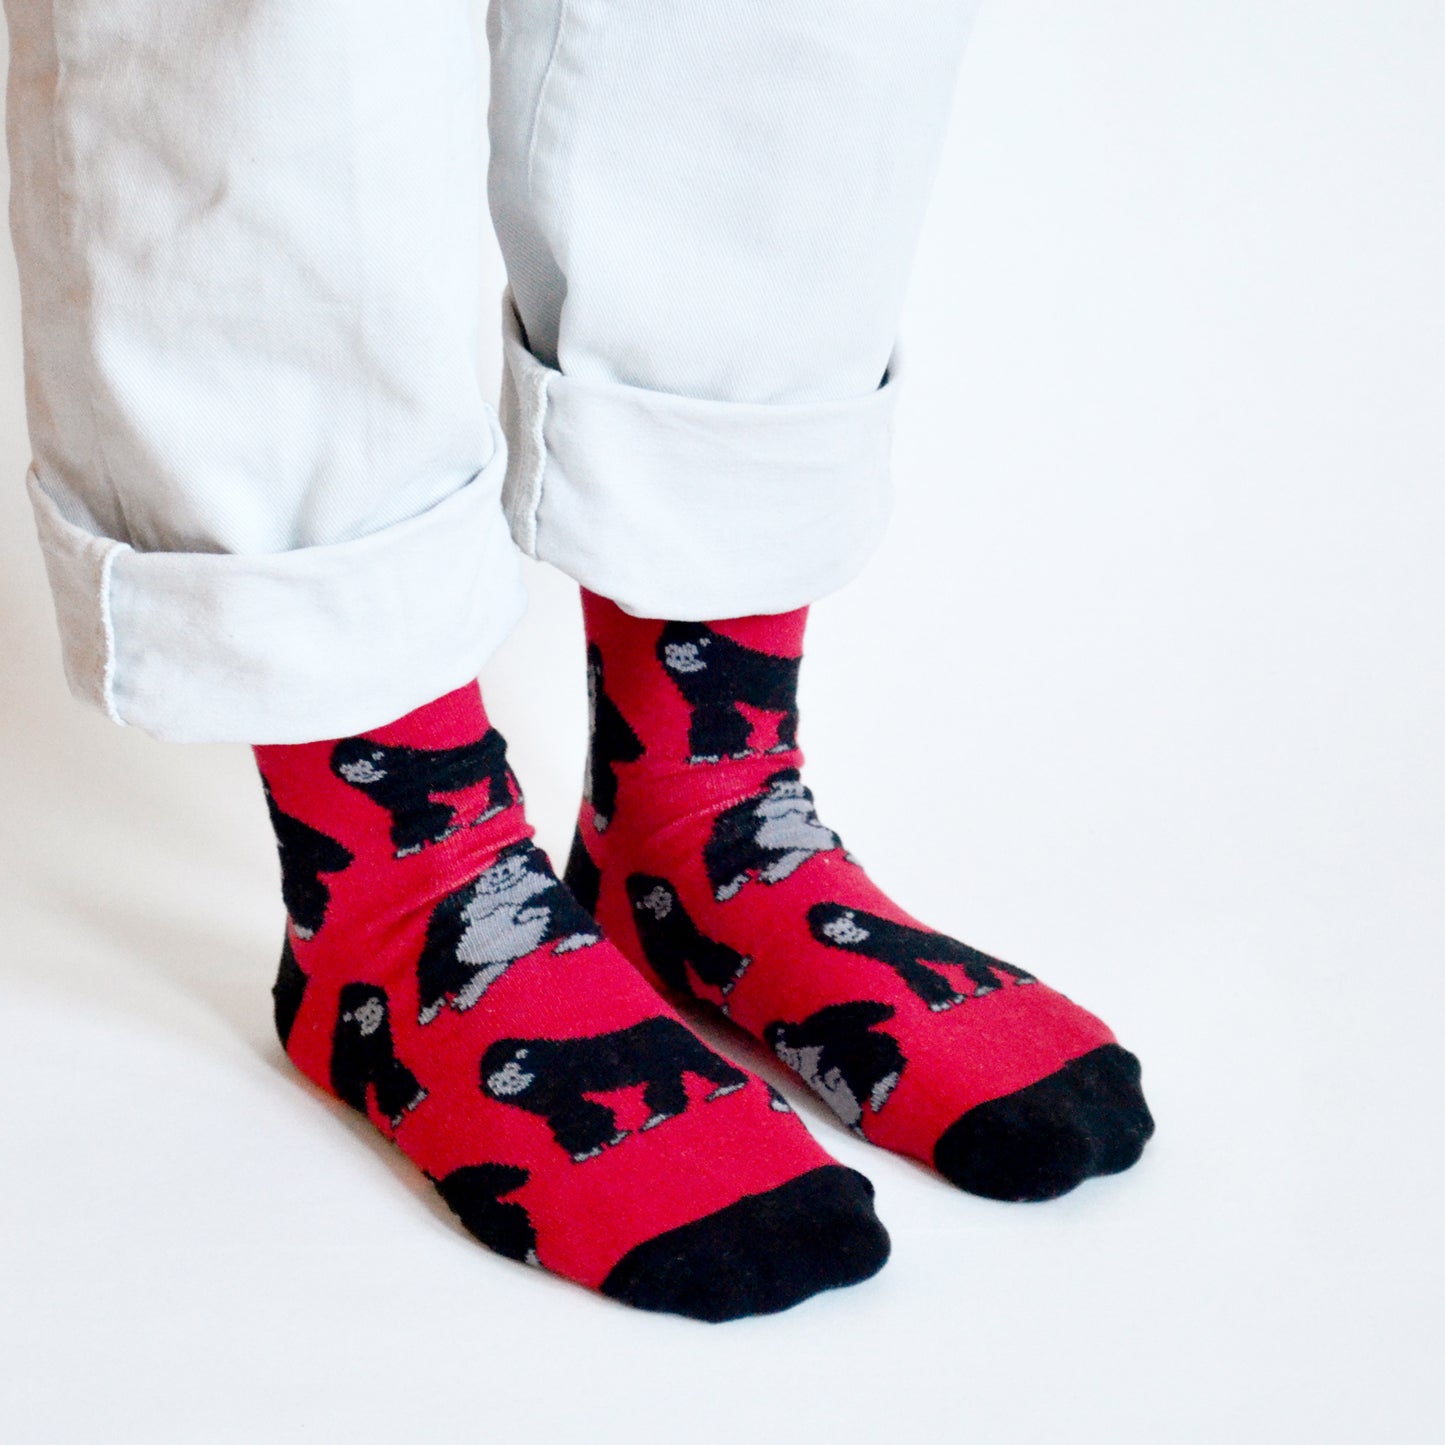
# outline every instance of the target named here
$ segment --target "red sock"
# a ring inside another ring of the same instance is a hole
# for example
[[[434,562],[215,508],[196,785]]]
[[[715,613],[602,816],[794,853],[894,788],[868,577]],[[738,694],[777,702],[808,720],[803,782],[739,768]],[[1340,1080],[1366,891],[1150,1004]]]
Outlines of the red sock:
[[[717,1320],[781,1309],[819,1290],[869,1277],[887,1258],[887,1237],[873,1214],[869,1181],[830,1160],[771,1087],[704,1045],[601,934],[534,846],[501,736],[490,728],[474,684],[358,738],[256,749],[278,838],[289,929],[275,994],[277,1026],[289,1056],[311,1080],[362,1112],[429,1176],[468,1230],[499,1253],[542,1266],[637,1306]]]
[[[920,925],[879,890],[814,811],[796,744],[796,687],[807,610],[703,624],[640,620],[584,591],[593,723],[587,794],[566,877],[618,944],[664,985],[718,1005],[737,1024],[763,1040],[849,1124],[873,1142],[931,1163],[963,1189],[1001,1199],[1044,1199],[1063,1193],[1091,1175],[1120,1171],[1135,1162],[1154,1126],[1139,1089],[1139,1065],[1102,1022],[1023,971]]]

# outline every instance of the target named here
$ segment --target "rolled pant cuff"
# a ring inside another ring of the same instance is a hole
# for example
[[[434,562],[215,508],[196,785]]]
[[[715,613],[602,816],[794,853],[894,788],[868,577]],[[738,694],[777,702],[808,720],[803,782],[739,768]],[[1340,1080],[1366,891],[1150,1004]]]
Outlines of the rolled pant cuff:
[[[526,601],[518,564],[498,502],[505,452],[499,439],[493,461],[428,511],[357,539],[266,555],[145,552],[94,532],[65,514],[33,466],[27,480],[61,632],[64,668],[72,693],[119,721],[167,741],[289,743],[345,736],[384,724],[470,680],[517,620]]]
[[[877,390],[848,401],[778,405],[696,399],[616,383],[580,381],[544,364],[530,351],[510,292],[503,296],[504,366],[500,413],[510,452],[503,502],[517,545],[635,615],[694,621],[787,611],[814,601],[855,577],[878,543],[890,509],[889,457],[897,376],[897,353]]]

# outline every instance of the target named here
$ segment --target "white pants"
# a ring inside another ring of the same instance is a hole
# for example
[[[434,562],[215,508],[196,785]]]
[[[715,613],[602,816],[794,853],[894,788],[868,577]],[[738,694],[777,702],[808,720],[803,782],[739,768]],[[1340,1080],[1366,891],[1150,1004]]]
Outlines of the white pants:
[[[466,0],[9,0],[11,221],[21,278],[33,500],[73,691],[117,719],[167,739],[287,742],[343,735],[381,724],[472,678],[523,606],[514,543],[639,615],[692,619],[781,611],[815,600],[857,572],[885,514],[896,322],[973,0],[492,0],[489,201],[511,283],[503,300],[504,381],[500,421],[480,395],[475,366],[482,206],[480,112]]]

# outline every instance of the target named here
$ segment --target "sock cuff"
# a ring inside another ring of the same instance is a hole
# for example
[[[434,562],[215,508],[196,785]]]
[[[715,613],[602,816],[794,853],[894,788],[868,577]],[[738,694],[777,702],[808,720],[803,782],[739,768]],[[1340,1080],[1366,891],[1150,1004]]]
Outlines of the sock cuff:
[[[612,597],[634,616],[696,619],[795,608],[835,591],[857,575],[881,539],[891,503],[889,471],[894,404],[900,383],[896,352],[876,387],[860,396],[830,402],[759,404],[690,397],[568,375],[532,354],[509,292],[504,298],[504,365],[500,412],[510,451],[502,504],[521,551]]]
[[[810,607],[806,605],[788,611],[756,614],[698,622],[667,622],[663,627],[700,634],[711,630],[748,648],[781,657],[801,658]],[[639,637],[648,629],[658,627],[658,620],[639,618],[627,612],[613,601],[582,586],[581,593],[585,628],[590,639],[604,634],[619,641]]]

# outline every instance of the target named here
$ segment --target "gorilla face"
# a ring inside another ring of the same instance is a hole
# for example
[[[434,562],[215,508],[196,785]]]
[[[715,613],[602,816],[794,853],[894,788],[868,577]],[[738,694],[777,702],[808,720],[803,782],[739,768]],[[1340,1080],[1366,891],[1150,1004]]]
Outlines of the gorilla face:
[[[869,930],[857,924],[852,910],[846,910],[822,925],[821,932],[834,944],[841,947],[854,946],[863,943],[871,936]]]
[[[762,847],[779,852],[802,850],[813,852],[827,851],[837,845],[835,835],[819,821],[810,797],[804,785],[797,779],[781,779],[773,782],[756,807],[756,816],[758,820],[757,841]]]
[[[358,757],[339,764],[337,771],[346,782],[356,786],[363,787],[384,780],[388,773],[382,765],[385,753],[378,749],[365,756]]]
[[[719,903],[731,899],[755,876],[760,883],[775,884],[785,880],[816,855],[842,849],[841,839],[819,821],[809,792],[794,770],[789,769],[770,777],[763,792],[719,816],[707,847],[707,867],[714,886],[714,896]]]
[[[692,674],[706,670],[707,664],[700,651],[712,640],[703,636],[695,641],[683,642],[670,642],[664,645],[664,665],[671,672],[682,674]]]
[[[501,859],[475,879],[472,896],[462,914],[465,930],[457,946],[457,957],[473,965],[513,961],[537,949],[544,940],[551,918],[550,909],[543,905],[527,906],[530,900],[552,888],[552,881],[545,874],[531,870],[527,857],[520,854]]]
[[[344,1020],[355,1024],[361,1036],[368,1037],[376,1033],[386,1021],[386,1006],[379,997],[371,997],[354,1009],[346,1012],[342,1015]]]
[[[672,892],[661,884],[657,884],[644,896],[636,901],[636,907],[639,911],[644,910],[651,914],[656,920],[661,921],[670,914],[676,901]]]
[[[546,889],[552,884],[547,875],[530,867],[530,860],[526,853],[519,852],[501,858],[477,877],[474,884],[474,902],[495,908],[507,904],[516,905]]]
[[[527,1047],[516,1047],[501,1065],[490,1070],[485,1076],[485,1087],[487,1092],[498,1099],[512,1099],[526,1092],[536,1080],[535,1073],[527,1070],[523,1062],[530,1055]]]

